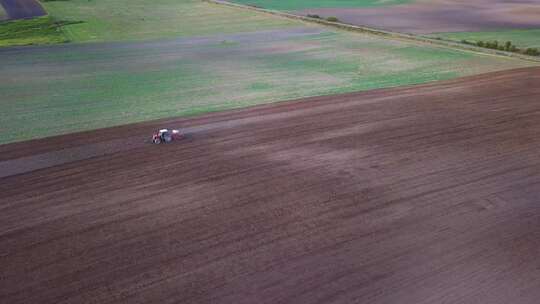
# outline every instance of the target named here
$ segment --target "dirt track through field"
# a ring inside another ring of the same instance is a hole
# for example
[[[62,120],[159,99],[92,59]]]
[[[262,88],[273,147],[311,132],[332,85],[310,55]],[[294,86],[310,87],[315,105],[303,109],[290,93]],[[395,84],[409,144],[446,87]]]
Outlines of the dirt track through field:
[[[536,303],[540,295],[540,117],[540,68],[502,72],[414,87],[380,90],[336,96],[311,98],[306,102],[291,102],[189,118],[144,123],[0,146],[0,163],[14,162],[31,167],[23,161],[41,155],[49,155],[38,170],[0,178],[0,298],[7,303],[454,303]],[[191,135],[187,141],[161,146],[138,144],[162,125],[186,128]],[[87,151],[80,147],[102,147],[106,152],[69,159],[65,151]]]
[[[13,20],[18,19],[22,19],[43,16],[47,14],[46,12],[38,0],[0,0],[0,3],[4,8],[9,18]]]

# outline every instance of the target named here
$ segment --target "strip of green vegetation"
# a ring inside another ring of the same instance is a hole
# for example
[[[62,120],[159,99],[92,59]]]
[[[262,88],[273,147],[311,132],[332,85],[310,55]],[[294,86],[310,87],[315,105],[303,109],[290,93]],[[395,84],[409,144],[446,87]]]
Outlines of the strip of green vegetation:
[[[243,107],[302,97],[349,92],[421,83],[499,70],[528,66],[527,62],[389,40],[349,32],[290,29],[239,35],[223,35],[207,39],[190,38],[142,43],[79,44],[66,47],[30,48],[22,52],[0,52],[0,64],[3,68],[0,78],[0,108],[0,144],[5,143],[168,117],[189,115]]]
[[[64,30],[69,39],[75,42],[98,41],[144,40],[184,36],[194,36],[276,29],[280,28],[303,25],[300,22],[239,9],[217,5],[197,0],[109,0],[105,1],[97,0],[71,0],[69,1],[56,1],[43,3],[49,14],[59,20],[81,20],[85,23],[65,26]]]
[[[510,41],[506,41],[505,43],[501,43],[497,41],[485,41],[487,42],[481,41],[472,42],[467,40],[460,41],[465,44],[472,45],[485,48],[497,50],[510,52],[523,54],[531,56],[540,56],[540,51],[536,48],[531,48],[521,49],[517,47]]]
[[[457,41],[467,40],[476,43],[479,41],[496,41],[503,42],[510,41],[517,47],[522,49],[533,48],[540,48],[540,29],[529,29],[527,30],[507,30],[501,31],[479,32],[466,32],[444,33],[439,33],[432,35],[434,36]]]
[[[288,0],[232,0],[232,2],[269,9],[291,11],[298,10],[322,8],[357,8],[366,7],[387,6],[408,3],[415,0],[298,0],[294,1]]]
[[[63,43],[68,41],[62,30],[62,26],[70,22],[55,21],[52,17],[47,16],[37,18],[0,22],[0,46],[13,46],[22,45],[45,44],[50,44]]]
[[[338,18],[334,16],[329,16],[331,17],[324,18],[319,15],[315,14],[307,14],[306,16],[310,18],[317,19],[324,19],[330,22],[339,22],[339,20]]]

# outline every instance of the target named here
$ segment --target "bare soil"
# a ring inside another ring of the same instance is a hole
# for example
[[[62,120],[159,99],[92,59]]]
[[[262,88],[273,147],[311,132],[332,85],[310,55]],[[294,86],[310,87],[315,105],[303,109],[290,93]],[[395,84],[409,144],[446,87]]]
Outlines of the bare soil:
[[[27,169],[0,177],[0,299],[6,303],[451,303],[537,303],[540,293],[540,116],[540,68],[531,68],[488,74],[426,85],[313,98],[197,117],[150,122],[0,146],[0,167],[16,163]],[[164,126],[184,128],[190,139],[172,144],[156,146],[145,143],[154,129]]]
[[[43,16],[47,14],[46,12],[38,0],[0,0],[0,5],[3,6],[7,14],[8,18],[12,20],[29,18]]]
[[[538,13],[540,9],[540,0],[516,0],[512,1],[500,0],[476,0],[472,1],[454,0],[441,0],[431,1],[425,0],[408,4],[373,8],[338,8],[312,9],[295,12],[300,15],[313,14],[318,14],[324,17],[337,16],[341,21],[352,24],[361,25],[407,33],[423,34],[441,32],[456,32],[513,29],[521,29],[540,28],[540,19]]]

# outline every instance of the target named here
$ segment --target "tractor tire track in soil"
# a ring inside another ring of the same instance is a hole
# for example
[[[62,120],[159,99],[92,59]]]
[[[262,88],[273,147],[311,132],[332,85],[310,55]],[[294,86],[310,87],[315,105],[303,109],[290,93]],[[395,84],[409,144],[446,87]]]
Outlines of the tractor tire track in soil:
[[[9,19],[13,20],[18,19],[23,19],[36,17],[48,15],[45,10],[38,0],[0,0],[0,5],[4,7]]]
[[[0,168],[27,168],[0,178],[0,298],[7,303],[440,303],[536,303],[540,295],[540,134],[540,68],[532,68],[495,73],[418,86],[312,98],[194,117],[155,121],[0,146]],[[186,128],[190,137],[186,141],[156,146],[144,143],[155,129],[162,126]]]

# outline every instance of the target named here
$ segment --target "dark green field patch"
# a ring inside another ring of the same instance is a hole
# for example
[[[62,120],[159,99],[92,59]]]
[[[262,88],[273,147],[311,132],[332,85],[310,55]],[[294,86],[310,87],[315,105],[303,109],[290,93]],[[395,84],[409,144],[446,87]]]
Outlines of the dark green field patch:
[[[68,24],[73,24],[74,22],[59,21],[55,20],[49,16],[35,18],[11,21],[0,22],[0,46],[17,46],[24,45],[47,44],[52,44],[68,42],[67,38],[63,32],[62,27]]]

